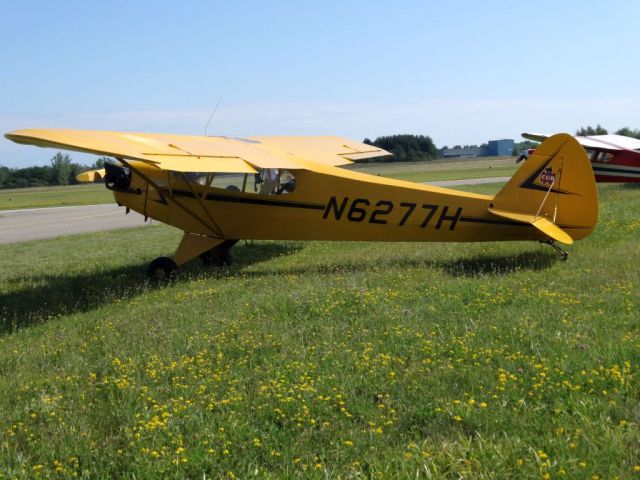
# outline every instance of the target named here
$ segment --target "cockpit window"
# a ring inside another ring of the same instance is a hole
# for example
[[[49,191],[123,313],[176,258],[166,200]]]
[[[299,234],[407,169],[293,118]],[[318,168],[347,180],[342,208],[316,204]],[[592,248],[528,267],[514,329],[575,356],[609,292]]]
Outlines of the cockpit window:
[[[203,174],[193,174],[196,182],[202,185],[217,188],[261,195],[279,195],[291,193],[295,190],[296,185],[295,178],[291,172],[281,169],[261,169],[255,174],[227,174],[223,173],[211,174],[213,178],[202,177]],[[205,178],[204,183],[201,183],[203,178]]]
[[[262,169],[259,173],[254,175],[254,190],[262,195],[279,195],[293,192],[295,189],[295,178],[289,171],[280,169]]]
[[[168,190],[190,188],[194,189],[199,192],[214,188],[265,196],[276,195],[283,195],[291,193],[296,189],[296,182],[295,177],[290,171],[282,169],[259,169],[257,173],[253,174],[228,173],[184,172],[166,171],[155,179],[155,183],[159,188]]]

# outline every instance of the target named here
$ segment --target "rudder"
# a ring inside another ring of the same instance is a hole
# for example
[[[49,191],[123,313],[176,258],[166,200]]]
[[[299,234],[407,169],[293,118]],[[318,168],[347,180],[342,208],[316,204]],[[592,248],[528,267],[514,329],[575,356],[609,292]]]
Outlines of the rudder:
[[[565,243],[584,238],[592,232],[597,222],[598,204],[594,175],[588,158],[582,146],[569,134],[557,134],[550,137],[542,143],[494,198],[488,211],[500,217],[531,224],[542,234],[541,239],[547,237]]]

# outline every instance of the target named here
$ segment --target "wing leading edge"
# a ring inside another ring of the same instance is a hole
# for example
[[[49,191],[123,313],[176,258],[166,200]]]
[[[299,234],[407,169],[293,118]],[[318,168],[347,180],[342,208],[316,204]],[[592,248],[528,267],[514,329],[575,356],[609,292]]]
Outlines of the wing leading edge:
[[[213,137],[161,134],[61,129],[30,129],[10,132],[4,136],[16,143],[69,150],[141,161],[161,169],[186,172],[255,173],[257,168],[313,169],[313,163],[334,166],[348,164],[353,161],[391,154],[377,147],[337,137],[255,137],[245,138]]]

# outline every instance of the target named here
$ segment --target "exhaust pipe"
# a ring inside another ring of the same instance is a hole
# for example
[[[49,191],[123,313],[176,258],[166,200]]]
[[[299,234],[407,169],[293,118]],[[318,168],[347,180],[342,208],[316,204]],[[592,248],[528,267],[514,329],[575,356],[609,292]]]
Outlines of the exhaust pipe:
[[[110,162],[105,162],[104,166],[105,170],[105,175],[104,179],[107,188],[111,190],[122,191],[128,191],[131,183],[131,174],[130,169]]]

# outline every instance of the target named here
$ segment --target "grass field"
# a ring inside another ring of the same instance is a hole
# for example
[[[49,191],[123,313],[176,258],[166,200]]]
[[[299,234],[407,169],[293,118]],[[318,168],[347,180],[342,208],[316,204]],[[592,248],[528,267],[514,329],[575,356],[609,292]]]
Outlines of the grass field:
[[[355,164],[352,168],[367,173],[417,182],[422,182],[477,178],[500,177],[511,176],[519,166],[513,157],[487,157],[489,158],[439,160],[430,162]]]
[[[480,178],[504,176],[509,176],[517,169],[512,156],[502,158],[489,158],[485,159],[436,161],[430,162],[359,164],[353,165],[357,170],[376,175],[388,176],[405,180],[420,182],[458,179],[465,178]],[[0,210],[43,207],[110,203],[113,202],[113,194],[100,184],[64,186],[0,190]],[[221,186],[231,183],[242,185],[242,177],[235,181],[227,179]]]
[[[105,188],[103,184],[88,184],[82,185],[24,188],[18,189],[0,189],[0,211],[14,209],[59,206],[80,205],[110,203],[113,202],[113,194]]]
[[[233,267],[211,271],[194,262],[170,285],[154,288],[144,282],[146,263],[156,256],[172,254],[180,234],[165,225],[83,235],[0,247],[0,330],[0,478],[533,478],[640,479],[640,333],[639,294],[640,189],[623,186],[600,186],[600,221],[594,235],[569,247],[569,260],[561,262],[550,248],[533,243],[427,244],[260,242],[235,246]]]

